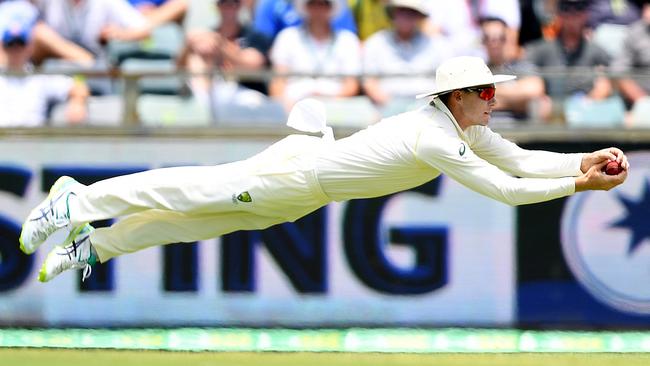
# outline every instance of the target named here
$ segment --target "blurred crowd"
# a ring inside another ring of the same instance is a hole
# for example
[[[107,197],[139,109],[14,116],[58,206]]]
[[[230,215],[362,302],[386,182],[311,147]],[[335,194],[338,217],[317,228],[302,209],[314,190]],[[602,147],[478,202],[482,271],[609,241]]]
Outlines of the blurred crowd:
[[[428,101],[417,101],[414,96],[434,89],[434,71],[440,63],[453,56],[472,55],[484,58],[494,73],[518,74],[517,80],[499,85],[493,120],[495,124],[558,123],[581,127],[650,126],[650,79],[650,0],[210,0],[0,0],[0,127],[81,124],[119,124],[124,120],[125,94],[135,89],[137,119],[153,125],[202,123],[281,124],[294,103],[305,97],[317,98],[326,105],[331,124],[367,125],[383,117],[410,109]]]

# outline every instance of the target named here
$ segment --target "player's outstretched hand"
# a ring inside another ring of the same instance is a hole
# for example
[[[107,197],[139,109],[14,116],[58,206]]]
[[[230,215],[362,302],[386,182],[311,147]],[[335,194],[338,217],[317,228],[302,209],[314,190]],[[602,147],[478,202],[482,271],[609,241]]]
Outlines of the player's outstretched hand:
[[[593,165],[582,175],[576,178],[575,183],[575,191],[577,192],[589,190],[609,190],[621,184],[626,180],[628,173],[629,164],[625,164],[628,168],[625,168],[615,175],[609,175],[604,172],[605,167],[610,160],[607,159]],[[628,163],[626,159],[624,163]]]
[[[590,153],[584,155],[581,164],[581,171],[586,174],[592,166],[602,163],[604,161],[617,161],[622,168],[627,171],[629,168],[629,163],[623,151],[618,148],[614,147],[610,147],[604,149],[598,150],[594,152]]]

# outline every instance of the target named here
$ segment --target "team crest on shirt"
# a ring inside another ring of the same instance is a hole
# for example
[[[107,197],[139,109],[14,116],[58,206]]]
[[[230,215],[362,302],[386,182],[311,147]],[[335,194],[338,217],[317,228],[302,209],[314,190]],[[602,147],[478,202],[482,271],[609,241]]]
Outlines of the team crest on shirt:
[[[459,154],[461,157],[464,156],[464,155],[466,151],[466,146],[462,141],[459,148]]]
[[[243,202],[248,203],[252,202],[252,198],[249,192],[245,191],[237,195],[235,194],[232,195],[232,199],[233,203]]]
[[[634,174],[628,177],[625,183],[610,191],[587,191],[568,197],[561,221],[561,235],[562,247],[567,264],[579,283],[597,300],[613,308],[626,313],[646,315],[650,314],[650,288],[647,281],[650,268],[650,226],[647,221],[650,216],[650,153],[634,153],[627,156],[634,169]]]
[[[241,193],[237,196],[237,200],[241,202],[245,202],[247,203],[252,202],[252,199],[250,195],[247,191]]]

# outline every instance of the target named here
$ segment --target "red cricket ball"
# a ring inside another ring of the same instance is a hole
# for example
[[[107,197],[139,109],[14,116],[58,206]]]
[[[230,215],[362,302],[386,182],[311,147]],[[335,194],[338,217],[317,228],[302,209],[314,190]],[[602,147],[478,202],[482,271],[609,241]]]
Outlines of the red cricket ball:
[[[605,173],[608,175],[616,175],[622,172],[623,169],[617,161],[611,161],[606,165],[605,169]]]

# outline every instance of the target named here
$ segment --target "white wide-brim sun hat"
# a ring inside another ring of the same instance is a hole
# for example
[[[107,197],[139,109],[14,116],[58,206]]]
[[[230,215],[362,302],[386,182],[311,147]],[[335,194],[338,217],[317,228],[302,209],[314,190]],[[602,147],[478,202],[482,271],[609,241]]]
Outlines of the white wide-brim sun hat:
[[[386,6],[386,8],[389,13],[390,14],[394,8],[404,8],[411,9],[416,11],[424,16],[428,16],[429,10],[424,3],[424,0],[390,0]]]
[[[451,91],[475,86],[488,85],[515,79],[516,75],[500,75],[502,74],[493,75],[489,68],[482,59],[478,57],[462,56],[451,58],[444,62],[437,68],[435,80],[436,86],[436,90],[415,96],[418,99],[444,94]]]
[[[332,5],[330,17],[335,19],[340,13],[344,5],[342,2],[346,0],[328,0]],[[294,0],[294,6],[297,13],[304,19],[307,13],[306,8],[308,0]]]

